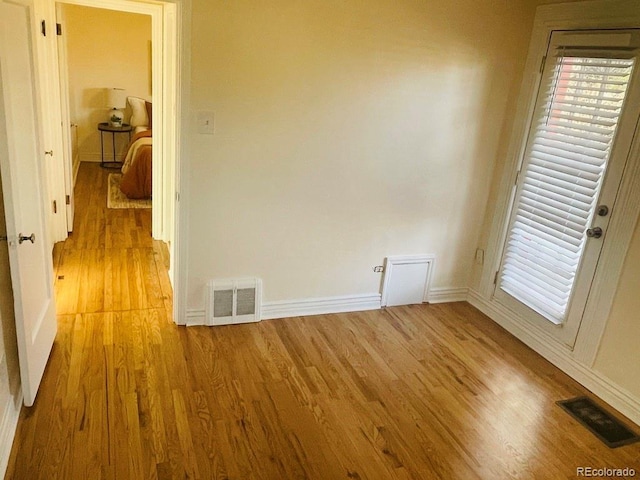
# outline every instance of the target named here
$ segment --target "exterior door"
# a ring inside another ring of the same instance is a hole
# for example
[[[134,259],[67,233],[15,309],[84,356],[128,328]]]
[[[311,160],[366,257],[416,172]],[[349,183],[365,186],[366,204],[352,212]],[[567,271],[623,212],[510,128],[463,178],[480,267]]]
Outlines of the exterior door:
[[[29,406],[33,404],[54,340],[57,328],[54,297],[52,256],[47,236],[43,187],[42,164],[44,157],[39,139],[38,119],[34,85],[33,59],[31,51],[32,7],[26,2],[19,4],[0,2],[0,167],[4,197],[10,267],[13,292],[20,371],[25,405]]]
[[[515,189],[514,199],[494,295],[497,300],[518,313],[525,322],[573,348],[581,323],[602,248],[611,214],[615,214],[615,202],[626,163],[629,155],[634,131],[640,115],[640,90],[638,57],[640,52],[640,30],[611,30],[607,31],[553,32],[542,68],[541,81]]]

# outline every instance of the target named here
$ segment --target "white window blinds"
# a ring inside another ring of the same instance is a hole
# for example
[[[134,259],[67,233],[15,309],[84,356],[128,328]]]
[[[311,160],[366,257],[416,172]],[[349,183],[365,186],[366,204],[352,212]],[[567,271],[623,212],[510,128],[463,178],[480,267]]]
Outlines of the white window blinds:
[[[502,262],[499,288],[558,325],[564,321],[585,244],[585,232],[593,217],[596,202],[612,147],[634,63],[633,59],[585,51],[571,51],[558,49],[555,57],[549,60],[554,68],[546,68],[520,177],[513,213]]]

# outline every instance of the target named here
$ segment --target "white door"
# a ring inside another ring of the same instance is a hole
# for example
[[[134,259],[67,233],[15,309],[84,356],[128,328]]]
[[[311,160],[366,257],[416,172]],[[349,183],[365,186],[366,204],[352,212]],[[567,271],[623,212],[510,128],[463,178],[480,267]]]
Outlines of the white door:
[[[61,130],[63,126],[59,71],[58,67],[55,4],[52,0],[29,0],[23,3],[33,4],[35,35],[31,36],[34,47],[34,71],[37,88],[37,104],[39,108],[40,128],[42,132],[42,151],[45,155],[43,170],[47,183],[45,198],[49,197],[46,208],[50,246],[52,248],[54,243],[65,240],[68,236],[65,181],[64,149]]]
[[[628,159],[636,125],[640,116],[640,77],[638,73],[640,49],[640,30],[612,31],[553,32],[543,67],[540,86],[515,190],[514,202],[499,272],[496,276],[495,298],[517,312],[528,324],[573,348],[581,324],[604,242],[612,240],[606,236],[610,217],[615,211],[615,204],[626,163],[638,159]]]
[[[47,236],[44,206],[42,168],[43,156],[39,139],[38,119],[34,84],[33,59],[31,51],[31,10],[29,6],[0,2],[0,168],[4,198],[11,276],[13,291],[17,338],[24,404],[28,406],[33,404],[54,340],[57,328],[53,284],[53,271],[51,251]]]
[[[62,153],[64,166],[64,178],[67,228],[67,232],[73,232],[74,215],[75,211],[74,190],[74,170],[71,126],[72,122],[70,113],[69,94],[68,66],[67,61],[67,50],[65,38],[66,33],[64,29],[63,10],[61,4],[56,4],[56,14],[57,24],[56,29],[59,79],[61,118],[62,119],[61,126]],[[60,30],[57,29],[59,24]]]

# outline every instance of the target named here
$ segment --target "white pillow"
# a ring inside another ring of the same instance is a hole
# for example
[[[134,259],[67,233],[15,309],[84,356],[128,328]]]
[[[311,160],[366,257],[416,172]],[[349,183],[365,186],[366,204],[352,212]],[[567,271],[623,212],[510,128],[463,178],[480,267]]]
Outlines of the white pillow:
[[[137,97],[133,97],[129,96],[127,100],[132,109],[132,113],[131,118],[129,124],[134,127],[141,126],[149,126],[149,119],[148,117],[144,99]]]

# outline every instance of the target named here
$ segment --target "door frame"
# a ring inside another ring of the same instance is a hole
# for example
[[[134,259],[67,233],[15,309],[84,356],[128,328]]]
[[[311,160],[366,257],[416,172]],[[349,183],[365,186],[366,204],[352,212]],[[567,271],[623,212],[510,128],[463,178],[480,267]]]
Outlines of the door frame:
[[[152,237],[169,244],[170,261],[169,276],[174,291],[173,314],[175,323],[181,323],[183,307],[180,292],[184,291],[185,277],[183,257],[186,253],[180,243],[181,213],[186,206],[180,204],[181,183],[185,178],[180,175],[181,169],[180,159],[185,158],[184,147],[181,143],[187,123],[184,118],[184,108],[187,95],[189,68],[185,47],[190,25],[188,21],[191,9],[189,0],[148,1],[144,0],[45,0],[52,8],[57,4],[69,4],[149,15],[152,23],[152,44],[161,46],[152,50],[152,85],[154,137],[154,143],[160,147],[153,149],[153,165],[161,165],[153,169],[152,178],[153,190],[163,194],[154,196],[152,212]],[[55,23],[55,18],[51,18],[49,23]],[[55,16],[56,8],[50,9]]]
[[[481,274],[478,291],[472,293],[471,301],[487,313],[511,333],[556,364],[565,364],[565,371],[579,365],[589,367],[593,366],[606,326],[617,288],[617,285],[640,211],[640,190],[633,186],[640,184],[640,125],[636,124],[629,158],[622,180],[616,203],[616,211],[612,212],[607,234],[608,240],[603,246],[599,264],[607,267],[597,269],[573,351],[561,342],[535,326],[520,323],[518,315],[493,298],[494,279],[499,267],[514,191],[514,186],[524,146],[523,139],[529,129],[532,113],[541,76],[540,69],[552,30],[593,30],[633,28],[640,28],[640,13],[625,0],[599,0],[599,1],[540,6],[537,10],[515,118],[510,137],[508,153],[501,179],[487,243],[486,260]]]
[[[152,237],[169,242],[172,236],[170,232],[172,223],[164,210],[173,211],[172,199],[167,196],[165,190],[173,191],[173,183],[168,174],[176,169],[171,164],[175,162],[175,148],[172,149],[177,128],[175,106],[175,89],[164,87],[176,84],[175,51],[176,38],[175,13],[166,16],[165,10],[175,8],[175,4],[166,4],[162,2],[152,3],[135,0],[51,0],[58,4],[66,4],[146,15],[151,17],[151,29],[152,45],[160,45],[161,48],[152,48],[152,97],[154,106],[152,123],[160,127],[154,128],[154,143],[161,147],[153,149],[153,165],[162,167],[153,169],[153,192],[161,191],[162,195],[153,197],[152,222]]]

